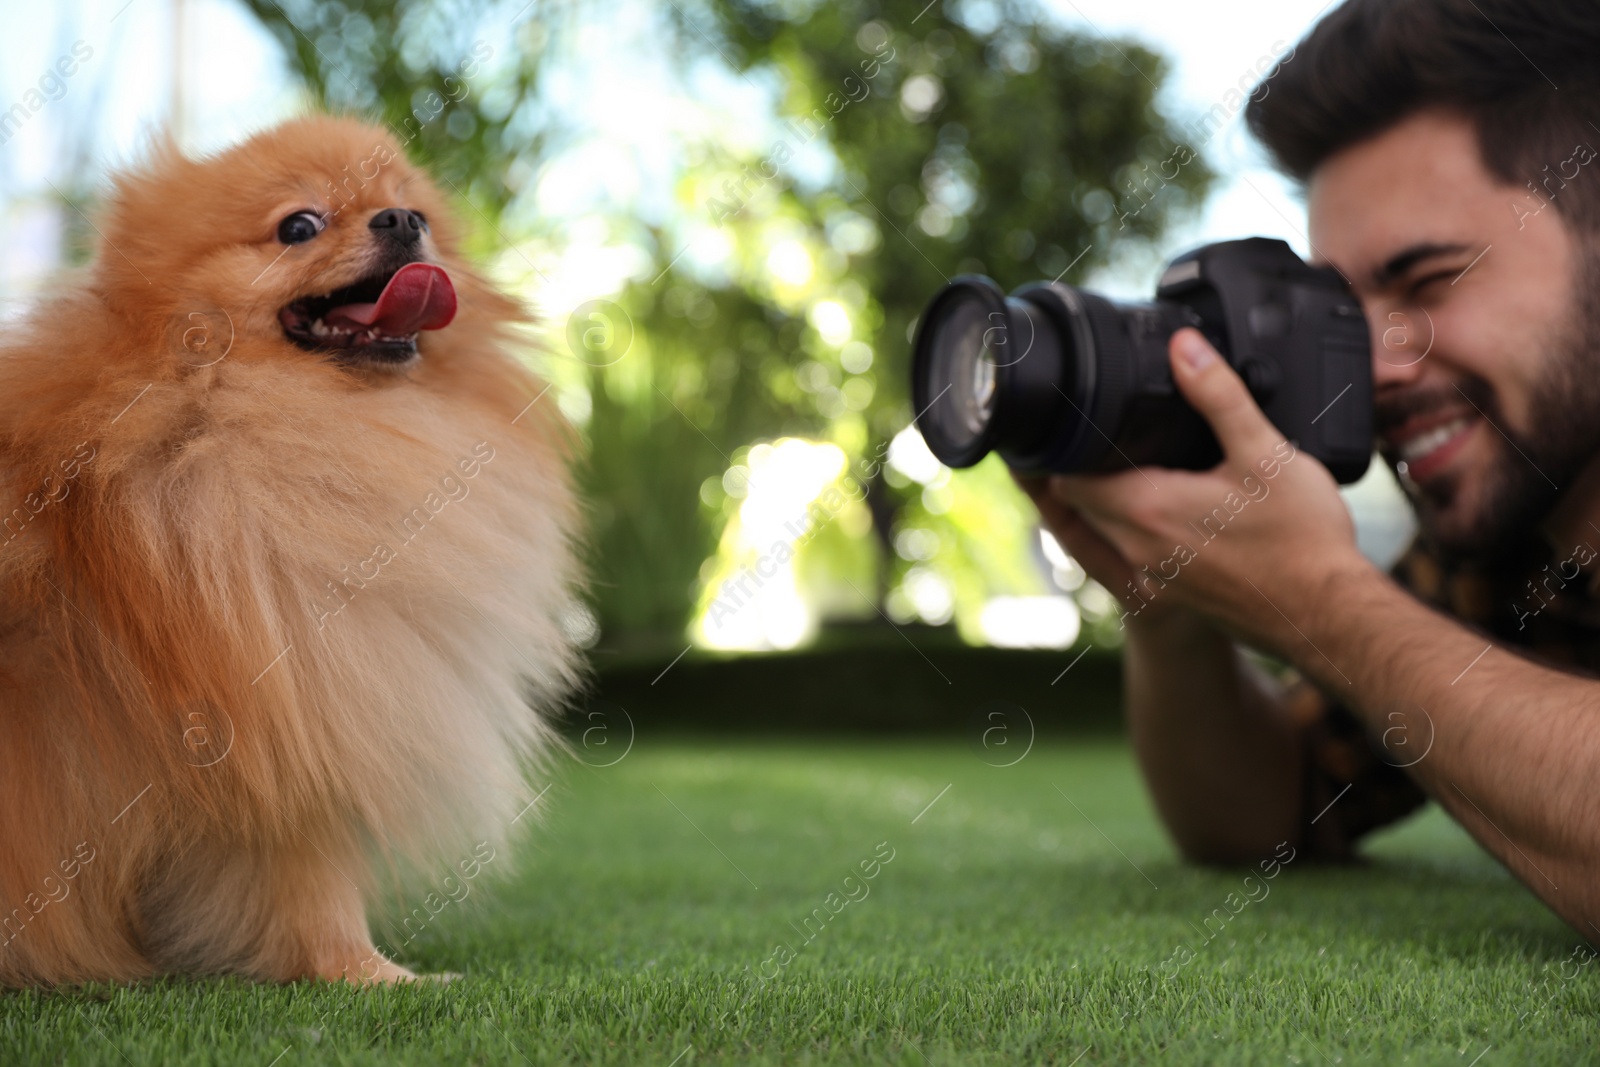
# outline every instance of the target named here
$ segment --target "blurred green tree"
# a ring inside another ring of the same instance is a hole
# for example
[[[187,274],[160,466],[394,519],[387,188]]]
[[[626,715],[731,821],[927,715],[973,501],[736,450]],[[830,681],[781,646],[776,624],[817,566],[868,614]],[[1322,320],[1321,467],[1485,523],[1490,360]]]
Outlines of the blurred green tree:
[[[1076,281],[1132,249],[1152,249],[1173,222],[1202,202],[1214,177],[1156,104],[1167,64],[1142,46],[1075,33],[1027,0],[670,0],[652,10],[685,84],[709,62],[746,81],[770,101],[770,121],[755,141],[713,130],[681,150],[669,216],[645,218],[619,205],[612,227],[645,253],[647,266],[608,304],[586,304],[549,331],[558,355],[551,377],[578,396],[590,452],[580,477],[592,504],[593,603],[608,633],[680,631],[713,592],[711,559],[747,488],[749,446],[792,433],[838,446],[865,487],[875,536],[819,536],[808,544],[807,574],[874,574],[878,586],[855,611],[872,616],[878,600],[904,619],[918,613],[901,588],[915,570],[939,574],[966,615],[993,592],[1030,592],[1040,584],[1027,509],[994,461],[951,486],[948,475],[922,485],[880,462],[908,420],[908,336],[925,301],[955,273],[988,273],[1007,288],[1038,277]],[[317,103],[381,116],[463,201],[486,249],[508,239],[556,239],[556,223],[517,209],[530,173],[584,136],[547,97],[548,71],[583,61],[581,28],[639,14],[638,0],[583,5],[535,0],[520,11],[488,2],[245,0],[280,42]],[[724,268],[708,273],[680,260],[710,232],[726,250]],[[467,62],[502,48],[492,85],[473,85]]]

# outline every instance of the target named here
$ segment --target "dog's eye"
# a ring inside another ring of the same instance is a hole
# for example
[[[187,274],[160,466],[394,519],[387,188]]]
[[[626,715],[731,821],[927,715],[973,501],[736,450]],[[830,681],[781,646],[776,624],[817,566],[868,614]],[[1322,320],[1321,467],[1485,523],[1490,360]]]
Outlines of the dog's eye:
[[[277,234],[278,240],[287,245],[303,243],[312,239],[320,233],[325,225],[321,217],[312,212],[297,212],[286,217],[279,224]]]

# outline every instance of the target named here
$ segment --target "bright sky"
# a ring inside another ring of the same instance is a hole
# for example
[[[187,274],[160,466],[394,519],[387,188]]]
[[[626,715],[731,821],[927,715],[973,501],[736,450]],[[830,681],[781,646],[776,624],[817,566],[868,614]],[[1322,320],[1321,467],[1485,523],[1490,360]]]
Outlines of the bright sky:
[[[150,131],[168,120],[173,92],[171,70],[186,71],[189,115],[184,127],[206,133],[189,141],[198,148],[216,147],[292,111],[296,98],[278,50],[232,0],[186,0],[188,31],[181,62],[175,62],[175,0],[84,0],[74,4],[13,3],[6,12],[7,33],[0,35],[0,112],[22,117],[20,127],[0,131],[0,245],[0,318],[58,262],[63,218],[53,200],[57,191],[75,201],[109,169],[133,160]]]

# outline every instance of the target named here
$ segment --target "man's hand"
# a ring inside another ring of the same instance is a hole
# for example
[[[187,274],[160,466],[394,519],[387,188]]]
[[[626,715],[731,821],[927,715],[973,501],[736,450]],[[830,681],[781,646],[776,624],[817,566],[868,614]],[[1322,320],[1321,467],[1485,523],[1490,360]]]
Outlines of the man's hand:
[[[1296,626],[1341,577],[1374,573],[1356,548],[1353,525],[1333,478],[1317,460],[1299,453],[1265,417],[1243,382],[1196,330],[1175,334],[1170,351],[1174,377],[1184,397],[1207,420],[1223,447],[1225,460],[1211,472],[1197,473],[1148,468],[1106,476],[1057,476],[1026,486],[1064,547],[1122,602],[1132,622],[1152,612],[1157,618],[1177,607],[1195,610],[1260,646],[1299,660],[1309,652]]]
[[[1096,477],[1054,477],[1034,487],[1049,523],[1095,576],[1141,615],[1168,604],[1193,611],[1290,660],[1345,703],[1375,738],[1393,729],[1395,708],[1417,717],[1429,743],[1421,759],[1406,753],[1406,771],[1539,897],[1587,938],[1600,928],[1600,682],[1528,661],[1424,605],[1359,557],[1349,517],[1327,470],[1309,456],[1293,454],[1253,401],[1243,384],[1199,335],[1185,330],[1174,337],[1171,360],[1178,387],[1214,430],[1226,454],[1220,467],[1202,474],[1152,469]],[[1133,625],[1128,644],[1129,719],[1136,752],[1159,809],[1186,855],[1226,862],[1258,855],[1293,832],[1299,818],[1303,740],[1268,689],[1252,681],[1224,638],[1206,626]]]

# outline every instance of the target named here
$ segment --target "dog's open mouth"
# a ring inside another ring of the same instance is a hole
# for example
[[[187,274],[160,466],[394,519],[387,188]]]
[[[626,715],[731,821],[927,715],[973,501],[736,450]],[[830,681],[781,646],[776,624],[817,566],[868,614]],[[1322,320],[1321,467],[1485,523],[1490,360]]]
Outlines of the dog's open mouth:
[[[354,362],[405,363],[415,357],[418,332],[443,328],[453,320],[457,306],[455,291],[447,273],[436,265],[412,262],[391,272],[379,272],[329,294],[301,297],[280,310],[279,317],[287,338],[302,348]]]

